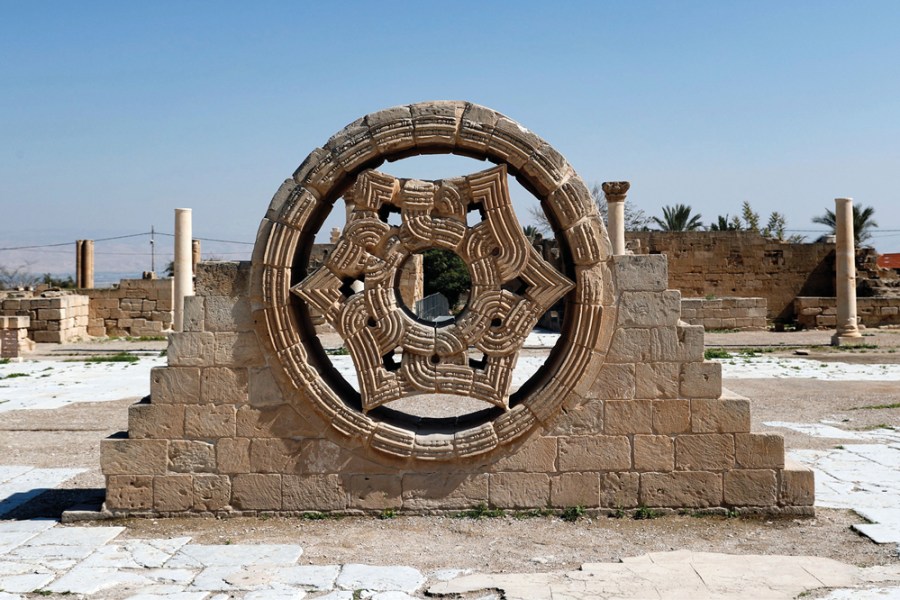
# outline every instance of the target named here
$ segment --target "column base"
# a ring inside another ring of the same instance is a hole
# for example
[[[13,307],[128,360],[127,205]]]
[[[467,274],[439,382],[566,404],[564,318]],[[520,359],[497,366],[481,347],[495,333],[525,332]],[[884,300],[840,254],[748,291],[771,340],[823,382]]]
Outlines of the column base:
[[[867,343],[864,337],[858,333],[856,334],[836,334],[832,336],[831,343],[832,346],[855,346],[864,345]]]

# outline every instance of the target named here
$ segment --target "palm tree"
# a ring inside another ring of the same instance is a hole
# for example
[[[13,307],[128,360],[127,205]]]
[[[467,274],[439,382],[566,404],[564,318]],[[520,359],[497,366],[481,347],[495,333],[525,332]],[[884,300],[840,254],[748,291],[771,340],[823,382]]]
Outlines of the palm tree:
[[[871,239],[872,235],[872,229],[877,228],[878,224],[873,219],[874,211],[874,207],[864,207],[854,204],[852,208],[853,210],[853,221],[855,244],[859,245],[864,243]],[[832,210],[826,209],[825,215],[813,217],[812,222],[830,227],[834,234],[836,231],[836,215]]]
[[[543,236],[537,227],[533,225],[523,226],[523,232],[525,236],[532,243],[538,240],[542,239]]]
[[[664,231],[691,231],[703,228],[700,213],[693,215],[691,213],[692,209],[688,206],[681,204],[677,204],[673,207],[667,206],[663,206],[663,218],[653,217],[650,219]]]
[[[725,216],[720,215],[717,217],[717,221],[710,223],[709,228],[710,231],[738,231],[742,229],[740,218],[736,216],[731,218],[727,213]]]

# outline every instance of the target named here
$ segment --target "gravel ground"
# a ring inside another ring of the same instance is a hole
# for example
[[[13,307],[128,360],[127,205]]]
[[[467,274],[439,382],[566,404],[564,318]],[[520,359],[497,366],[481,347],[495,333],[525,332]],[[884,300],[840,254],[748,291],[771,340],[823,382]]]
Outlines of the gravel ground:
[[[544,571],[575,568],[583,562],[608,561],[652,551],[683,549],[717,552],[822,556],[861,566],[892,563],[898,559],[895,545],[876,545],[848,528],[860,518],[850,511],[819,508],[815,518],[770,520],[743,518],[668,516],[648,520],[583,518],[571,524],[556,517],[507,517],[477,519],[444,517],[348,518],[317,521],[282,518],[123,520],[115,522],[128,527],[127,536],[157,538],[189,535],[198,543],[254,542],[299,543],[304,547],[303,561],[313,564],[358,563],[410,565],[424,570],[451,567],[493,571]],[[77,404],[57,409],[3,412],[0,422],[0,464],[46,467],[83,467],[89,470],[6,517],[58,517],[62,509],[98,493],[104,482],[97,463],[101,438],[127,427],[127,406],[138,398],[110,402]],[[771,421],[807,423],[830,420],[849,430],[885,425],[900,427],[900,408],[863,409],[859,407],[900,403],[900,387],[894,382],[828,382],[806,379],[731,379],[724,386],[751,399],[754,431],[774,431],[762,424]],[[830,332],[791,333],[713,333],[706,338],[708,347],[792,346],[777,353],[791,357],[794,346],[826,345]],[[898,363],[897,355],[889,350],[900,345],[900,332],[891,329],[869,337],[878,349],[850,350],[811,349],[811,354],[831,360]],[[813,437],[782,428],[788,449],[829,448],[841,441]],[[136,343],[151,352],[162,342]],[[79,351],[89,353],[98,350],[93,344]]]

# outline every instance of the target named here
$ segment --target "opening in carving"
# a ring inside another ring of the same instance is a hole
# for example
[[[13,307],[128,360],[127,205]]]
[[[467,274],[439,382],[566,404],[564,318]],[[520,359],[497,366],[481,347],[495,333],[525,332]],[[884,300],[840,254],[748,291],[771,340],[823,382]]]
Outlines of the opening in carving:
[[[339,289],[342,295],[346,298],[348,298],[359,292],[362,292],[364,288],[364,283],[365,277],[362,273],[358,278],[348,277],[343,279],[341,287]]]
[[[433,248],[411,255],[401,272],[398,284],[399,296],[407,310],[419,320],[439,326],[452,323],[465,307],[471,291],[471,277],[466,264],[458,255],[451,251],[439,248]],[[416,279],[413,272],[418,268],[420,278]],[[418,265],[413,264],[418,260]]]
[[[401,212],[399,208],[391,204],[383,204],[378,212],[379,219],[383,222],[391,226],[398,227],[402,226],[402,221]]]
[[[384,367],[387,371],[391,372],[399,370],[401,366],[401,362],[397,359],[396,352],[392,350],[386,354],[382,358],[382,362]]]

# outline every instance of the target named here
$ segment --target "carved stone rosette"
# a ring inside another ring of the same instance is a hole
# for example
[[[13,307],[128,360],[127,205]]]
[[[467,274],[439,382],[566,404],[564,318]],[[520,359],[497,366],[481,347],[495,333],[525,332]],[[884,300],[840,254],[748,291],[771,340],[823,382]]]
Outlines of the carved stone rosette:
[[[431,102],[383,110],[355,121],[311,154],[276,194],[260,227],[252,263],[253,305],[257,334],[284,393],[300,411],[313,407],[332,427],[331,436],[344,445],[361,448],[367,456],[445,462],[488,453],[525,435],[545,423],[594,380],[608,348],[615,318],[608,307],[614,292],[604,263],[609,255],[609,239],[586,186],[565,160],[543,140],[500,113],[465,102]],[[398,276],[409,256],[432,247],[454,251],[467,264],[472,278],[471,295],[464,311],[449,324],[440,326],[419,320],[403,306],[396,289]],[[567,257],[566,274],[556,271],[533,250],[515,216],[508,194],[507,172],[540,199]],[[516,394],[509,396],[511,373],[524,340],[542,314],[565,295],[567,306],[563,334],[546,365]],[[383,162],[426,153],[455,153],[492,161],[499,166],[466,177],[437,181],[403,180],[372,170]],[[451,419],[426,419],[391,410],[389,402],[434,393],[464,396],[486,402],[485,410]],[[306,307],[315,307],[343,338],[356,366],[361,391],[357,394],[336,373],[313,335]],[[306,275],[306,259],[316,232],[335,201],[343,195],[349,204],[348,219],[334,250],[320,269]],[[389,225],[384,217],[388,211],[400,211],[400,226]],[[468,227],[466,215],[477,209],[482,222]],[[352,293],[350,283],[362,281],[362,292]],[[472,350],[484,355],[482,360],[471,359]]]

